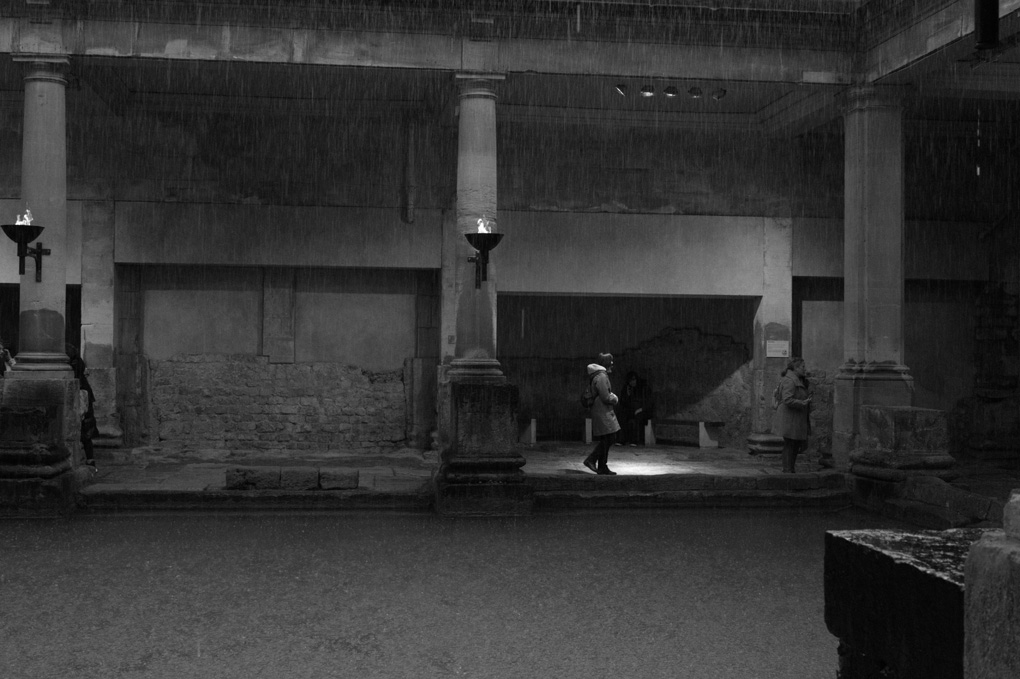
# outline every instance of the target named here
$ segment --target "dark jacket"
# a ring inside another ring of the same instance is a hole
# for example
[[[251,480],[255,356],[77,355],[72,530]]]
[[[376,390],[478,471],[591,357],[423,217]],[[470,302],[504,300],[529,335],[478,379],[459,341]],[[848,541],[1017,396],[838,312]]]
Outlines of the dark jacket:
[[[619,400],[616,394],[612,393],[610,380],[604,367],[595,363],[587,365],[588,377],[597,396],[590,410],[590,415],[592,422],[592,436],[600,436],[617,432],[621,428],[617,420],[613,407]]]
[[[630,386],[629,379],[622,389],[620,395],[620,414],[626,420],[633,419],[637,410],[641,410],[640,416],[647,418],[652,418],[654,411],[654,401],[653,394],[646,381],[638,377],[635,387]]]
[[[806,378],[802,379],[792,371],[785,371],[780,382],[780,402],[773,417],[773,433],[782,437],[797,440],[806,440],[810,433],[810,404],[807,400],[809,396],[809,387]]]

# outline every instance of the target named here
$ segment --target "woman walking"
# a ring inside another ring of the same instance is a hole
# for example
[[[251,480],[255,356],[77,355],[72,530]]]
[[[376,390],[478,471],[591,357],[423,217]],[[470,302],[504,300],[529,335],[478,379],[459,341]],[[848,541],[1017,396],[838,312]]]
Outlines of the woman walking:
[[[612,354],[604,353],[599,355],[598,363],[591,363],[586,367],[589,378],[589,390],[594,399],[590,409],[590,415],[592,422],[592,436],[597,442],[596,448],[583,460],[584,466],[600,475],[616,475],[607,466],[608,454],[620,427],[614,411],[614,406],[619,400],[617,395],[612,392],[611,384],[608,374],[612,372],[614,362]]]

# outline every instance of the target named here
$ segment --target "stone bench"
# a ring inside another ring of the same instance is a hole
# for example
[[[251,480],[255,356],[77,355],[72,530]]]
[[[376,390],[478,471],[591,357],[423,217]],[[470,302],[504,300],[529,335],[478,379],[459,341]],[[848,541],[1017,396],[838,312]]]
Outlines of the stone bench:
[[[719,431],[725,423],[721,421],[712,421],[688,419],[656,419],[649,423],[654,424],[653,435],[653,440],[688,441],[694,442],[694,437],[685,437],[681,435],[673,436],[669,434],[677,429],[697,427],[697,445],[701,448],[719,448]]]
[[[660,428],[679,427],[697,427],[697,446],[703,448],[718,448],[719,430],[725,422],[717,421],[691,420],[681,419],[654,419],[647,422],[643,432],[645,445],[655,445],[659,440],[676,441],[687,440],[682,437],[663,436],[658,430]],[[593,443],[591,418],[587,418],[585,422],[585,434],[584,439],[585,443]],[[692,444],[695,439],[691,436],[690,440]]]

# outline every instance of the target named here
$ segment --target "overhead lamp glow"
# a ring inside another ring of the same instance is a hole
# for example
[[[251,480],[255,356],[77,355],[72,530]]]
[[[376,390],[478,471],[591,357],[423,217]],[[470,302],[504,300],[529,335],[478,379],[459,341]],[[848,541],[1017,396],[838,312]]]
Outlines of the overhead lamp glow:
[[[623,84],[619,84],[615,86],[615,90],[619,95],[623,96],[627,96],[627,86]]]
[[[689,95],[694,99],[698,99],[702,97],[702,90],[698,87],[693,87],[688,90]]]
[[[641,88],[640,93],[642,97],[653,97],[655,92],[652,86],[647,85]]]
[[[663,89],[663,93],[666,97],[671,98],[678,96],[678,91],[676,87],[670,86]]]

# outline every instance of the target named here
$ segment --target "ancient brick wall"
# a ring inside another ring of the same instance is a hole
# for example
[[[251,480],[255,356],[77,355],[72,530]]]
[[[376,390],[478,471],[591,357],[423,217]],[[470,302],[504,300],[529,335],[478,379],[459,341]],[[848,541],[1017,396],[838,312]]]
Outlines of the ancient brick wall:
[[[269,364],[267,357],[239,355],[190,355],[149,362],[149,406],[152,443],[170,442],[194,447],[296,453],[364,454],[384,451],[405,444],[407,412],[403,370],[373,373],[334,363]]]

